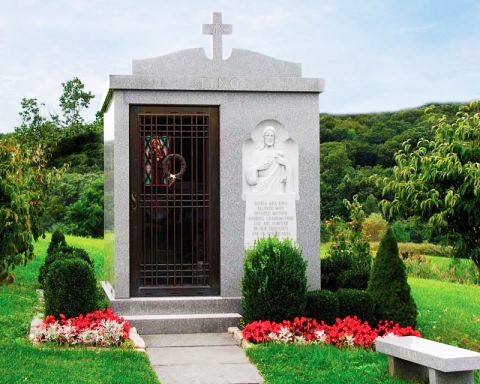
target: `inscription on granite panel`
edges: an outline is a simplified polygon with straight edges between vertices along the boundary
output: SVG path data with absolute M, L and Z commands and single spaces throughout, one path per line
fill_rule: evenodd
M 201 89 L 210 89 L 233 90 L 237 90 L 240 86 L 240 82 L 239 78 L 234 77 L 230 78 L 223 78 L 219 77 L 217 78 L 213 78 L 201 77 L 200 79 L 201 85 Z
M 244 242 L 245 248 L 251 247 L 258 238 L 266 237 L 276 235 L 281 239 L 285 238 L 289 238 L 295 241 L 297 237 L 295 201 L 295 196 L 290 194 L 285 195 L 267 196 L 252 195 L 247 197 L 246 204 L 245 233 Z

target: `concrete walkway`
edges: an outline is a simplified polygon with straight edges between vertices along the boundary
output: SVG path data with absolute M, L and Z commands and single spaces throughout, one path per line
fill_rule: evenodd
M 252 384 L 263 383 L 263 379 L 259 374 L 255 366 L 250 363 L 244 352 L 236 343 L 228 333 L 201 333 L 199 334 L 178 334 L 142 335 L 146 345 L 146 350 L 153 368 L 162 384 Z

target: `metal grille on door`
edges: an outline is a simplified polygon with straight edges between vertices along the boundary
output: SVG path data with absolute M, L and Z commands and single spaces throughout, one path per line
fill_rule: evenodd
M 140 180 L 139 194 L 132 197 L 135 201 L 142 239 L 138 243 L 142 248 L 139 254 L 138 276 L 140 289 L 148 291 L 149 287 L 158 288 L 211 288 L 210 218 L 209 163 L 209 113 L 179 113 L 137 113 L 137 124 L 139 136 Z

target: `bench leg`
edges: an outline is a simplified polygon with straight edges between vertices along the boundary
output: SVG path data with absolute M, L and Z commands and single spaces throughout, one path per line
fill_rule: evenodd
M 389 356 L 389 361 L 388 365 L 390 374 L 406 380 L 420 380 L 426 383 L 428 379 L 429 375 L 428 368 L 405 360 L 391 356 Z
M 446 372 L 437 371 L 431 368 L 429 370 L 429 383 L 432 384 L 474 384 L 474 378 L 473 371 Z

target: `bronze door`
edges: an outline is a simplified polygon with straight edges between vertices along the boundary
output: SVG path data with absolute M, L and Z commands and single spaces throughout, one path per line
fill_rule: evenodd
M 130 106 L 130 113 L 130 270 L 131 296 L 202 295 L 219 295 L 219 142 L 218 107 Z

